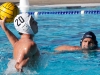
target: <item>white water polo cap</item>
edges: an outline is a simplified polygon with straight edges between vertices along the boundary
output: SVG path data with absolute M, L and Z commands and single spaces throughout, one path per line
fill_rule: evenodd
M 34 35 L 35 34 L 38 32 L 38 28 L 37 23 L 32 16 L 27 13 L 23 13 L 18 15 L 14 18 L 14 24 L 15 28 L 18 32 L 26 34 L 30 34 Z

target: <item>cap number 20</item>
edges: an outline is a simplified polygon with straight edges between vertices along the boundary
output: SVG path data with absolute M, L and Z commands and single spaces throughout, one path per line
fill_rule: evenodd
M 21 17 L 23 16 L 20 16 L 14 21 L 17 22 L 18 27 L 19 25 L 20 27 L 21 23 L 25 22 L 23 18 Z

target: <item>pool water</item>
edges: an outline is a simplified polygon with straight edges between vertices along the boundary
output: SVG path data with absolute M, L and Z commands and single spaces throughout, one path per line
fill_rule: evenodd
M 10 62 L 13 56 L 13 49 L 6 36 L 2 29 L 0 27 L 0 44 L 0 75 L 5 75 L 10 73 L 10 75 L 100 75 L 100 71 L 99 73 L 100 67 L 100 52 L 97 52 L 86 54 L 80 51 L 68 52 L 68 51 L 61 53 L 55 53 L 58 52 L 54 50 L 57 46 L 64 45 L 64 44 L 67 45 L 79 46 L 80 44 L 80 40 L 83 34 L 88 31 L 92 31 L 96 34 L 98 42 L 98 46 L 100 43 L 100 32 L 99 34 L 100 28 L 100 19 L 99 14 L 83 14 L 85 15 L 79 14 L 44 14 L 42 15 L 32 15 L 37 22 L 38 22 L 38 26 L 39 30 L 37 34 L 35 36 L 34 41 L 36 42 L 41 54 L 41 55 L 35 64 L 35 66 L 34 67 L 25 67 L 23 73 L 19 73 L 15 71 L 11 62 Z M 47 12 L 54 11 L 52 12 L 61 11 L 65 11 L 84 10 L 99 10 L 100 8 L 100 7 L 91 7 L 87 8 L 72 9 L 62 8 L 46 8 L 38 9 L 40 8 L 35 9 L 31 8 L 29 12 L 40 12 L 49 11 Z M 6 23 L 7 26 L 19 39 L 20 37 L 18 33 L 15 29 L 13 25 L 13 23 Z M 8 68 L 9 66 L 10 68 L 10 69 Z M 31 64 L 29 65 L 31 66 Z

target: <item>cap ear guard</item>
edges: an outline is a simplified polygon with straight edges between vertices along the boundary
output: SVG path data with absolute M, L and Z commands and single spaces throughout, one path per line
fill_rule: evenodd
M 38 30 L 37 31 L 39 30 L 34 28 L 38 28 L 36 27 L 38 27 L 36 23 L 36 26 L 33 22 L 31 23 L 32 20 L 34 20 L 32 16 L 27 13 L 23 13 L 18 15 L 17 15 L 14 20 L 14 24 L 15 28 L 18 32 L 26 34 L 31 34 L 33 35 L 38 32 L 33 33 L 35 32 L 34 31 Z M 32 26 L 35 27 L 33 28 L 32 29 Z M 32 30 L 34 29 L 35 29 L 36 30 Z
M 33 31 L 35 35 L 38 31 L 38 28 L 37 23 L 31 15 L 30 21 L 29 19 L 29 24 L 30 24 L 32 31 L 33 29 Z

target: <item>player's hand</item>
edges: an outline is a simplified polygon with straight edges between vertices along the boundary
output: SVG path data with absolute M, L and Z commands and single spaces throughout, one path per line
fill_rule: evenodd
M 5 22 L 7 18 L 5 17 L 2 21 L 0 18 L 0 25 L 2 28 L 3 30 L 5 27 Z
M 15 67 L 18 72 L 23 72 L 22 67 L 22 65 L 21 67 L 19 63 L 16 63 Z

